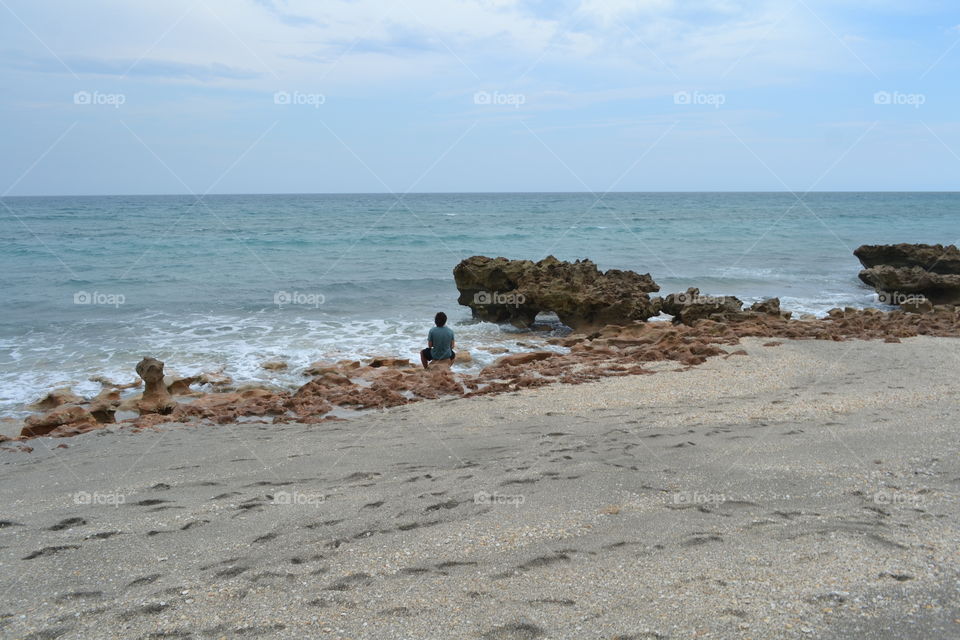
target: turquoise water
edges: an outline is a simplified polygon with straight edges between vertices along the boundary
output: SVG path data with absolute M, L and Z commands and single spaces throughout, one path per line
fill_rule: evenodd
M 98 374 L 129 381 L 134 363 L 145 354 L 156 355 L 181 374 L 223 367 L 239 381 L 269 381 L 289 387 L 303 381 L 295 367 L 317 360 L 379 355 L 414 356 L 437 309 L 450 314 L 462 346 L 534 340 L 529 336 L 486 324 L 467 324 L 470 310 L 458 306 L 451 271 L 462 258 L 478 254 L 537 260 L 551 254 L 566 260 L 589 257 L 601 267 L 650 272 L 665 293 L 697 286 L 705 293 L 736 295 L 747 301 L 778 295 L 787 309 L 821 314 L 833 306 L 874 306 L 876 297 L 856 279 L 859 265 L 851 250 L 864 243 L 921 242 L 953 243 L 960 239 L 960 194 L 817 193 L 798 198 L 789 194 L 653 193 L 639 194 L 485 194 L 353 195 L 209 196 L 200 202 L 189 196 L 42 197 L 4 198 L 0 234 L 0 281 L 4 302 L 0 330 L 0 415 L 16 412 L 51 386 L 69 384 L 88 394 L 100 387 L 86 379 Z M 277 356 L 289 359 L 293 368 L 286 373 L 264 372 L 258 363 Z

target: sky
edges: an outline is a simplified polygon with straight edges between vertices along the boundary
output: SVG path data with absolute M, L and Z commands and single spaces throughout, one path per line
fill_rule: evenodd
M 329 0 L 0 0 L 0 197 L 23 195 L 549 191 L 737 191 L 960 190 L 960 13 L 956 2 L 924 0 Z

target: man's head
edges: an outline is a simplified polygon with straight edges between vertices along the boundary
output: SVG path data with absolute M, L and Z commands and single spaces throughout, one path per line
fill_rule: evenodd
M 443 312 L 438 312 L 435 317 L 435 323 L 437 327 L 442 327 L 446 324 L 447 318 L 446 314 Z

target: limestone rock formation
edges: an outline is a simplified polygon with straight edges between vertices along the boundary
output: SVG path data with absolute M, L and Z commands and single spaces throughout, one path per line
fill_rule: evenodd
M 71 387 L 61 387 L 50 391 L 46 395 L 29 406 L 30 410 L 41 411 L 49 411 L 57 407 L 67 404 L 78 404 L 83 402 L 83 398 L 73 393 Z
M 674 324 L 692 325 L 706 318 L 718 322 L 743 322 L 757 315 L 767 315 L 789 319 L 792 313 L 781 311 L 779 298 L 773 298 L 754 303 L 744 311 L 742 301 L 733 296 L 719 296 L 701 295 L 698 288 L 690 288 L 685 293 L 670 294 L 663 299 L 662 311 L 673 316 Z
M 89 405 L 88 410 L 98 423 L 102 424 L 115 423 L 115 414 L 121 402 L 120 391 L 116 389 L 104 389 L 101 393 L 91 400 Z
M 912 311 L 926 310 L 929 306 L 924 304 L 926 300 L 934 305 L 943 304 L 960 304 L 960 251 L 955 245 L 898 244 L 894 245 L 864 245 L 853 251 L 865 268 L 859 274 L 859 278 L 878 292 L 882 303 L 900 305 Z
M 589 259 L 566 263 L 550 256 L 538 262 L 474 256 L 460 262 L 454 269 L 454 278 L 460 294 L 458 302 L 471 308 L 474 317 L 486 321 L 512 324 L 519 327 L 530 327 L 540 311 L 556 312 L 561 322 L 578 331 L 605 326 L 645 320 L 659 312 L 659 299 L 651 298 L 649 294 L 660 290 L 650 275 L 612 269 L 602 273 Z
M 172 412 L 176 405 L 164 383 L 164 375 L 163 371 L 164 363 L 151 357 L 146 357 L 137 364 L 136 372 L 144 381 L 145 389 L 141 398 L 137 403 L 137 407 L 141 414 L 148 413 L 166 414 Z
M 99 424 L 89 411 L 77 405 L 62 405 L 45 414 L 30 416 L 25 420 L 25 425 L 20 433 L 22 437 L 34 437 L 46 435 L 73 435 L 98 428 Z M 57 431 L 67 433 L 53 433 Z
M 674 322 L 690 325 L 701 319 L 710 318 L 722 321 L 728 315 L 741 313 L 743 302 L 734 296 L 719 296 L 701 295 L 698 288 L 689 288 L 686 292 L 670 294 L 663 299 L 661 310 L 674 317 Z

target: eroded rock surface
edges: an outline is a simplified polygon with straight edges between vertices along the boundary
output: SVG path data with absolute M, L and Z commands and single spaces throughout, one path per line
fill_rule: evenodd
M 859 278 L 881 294 L 881 301 L 894 305 L 900 305 L 913 311 L 927 311 L 922 302 L 927 301 L 934 305 L 947 304 L 960 304 L 960 250 L 954 245 L 897 244 L 893 245 L 864 245 L 853 251 L 865 268 L 859 274 Z
M 650 275 L 612 269 L 602 273 L 592 261 L 564 262 L 550 256 L 538 262 L 474 256 L 459 263 L 454 270 L 454 278 L 460 294 L 458 302 L 471 308 L 474 317 L 487 321 L 512 324 L 519 327 L 530 327 L 540 311 L 553 311 L 565 325 L 577 330 L 586 330 L 612 324 L 645 320 L 659 313 L 659 299 L 650 297 L 649 293 L 658 292 L 659 288 Z
M 152 357 L 146 357 L 137 364 L 136 373 L 144 380 L 145 388 L 142 396 L 138 402 L 137 407 L 141 413 L 154 413 L 165 414 L 170 412 L 176 405 L 164 382 L 164 363 Z

